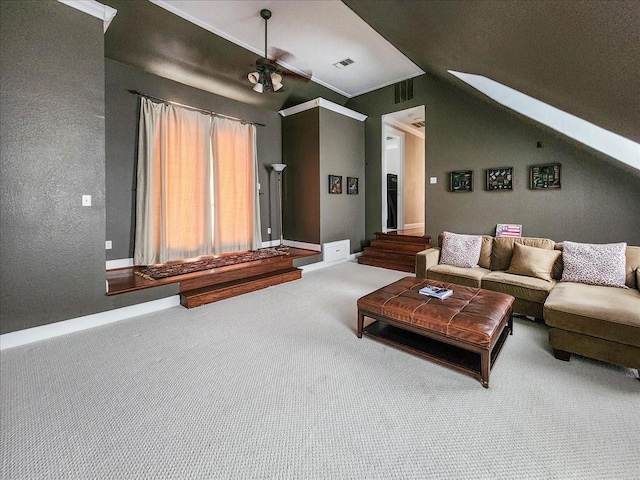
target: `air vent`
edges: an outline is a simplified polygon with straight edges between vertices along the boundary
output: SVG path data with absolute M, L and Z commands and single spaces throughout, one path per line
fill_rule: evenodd
M 404 81 L 396 83 L 394 87 L 395 87 L 395 104 L 414 99 L 413 98 L 413 79 L 409 79 Z
M 413 123 L 411 125 L 417 128 L 424 128 L 425 126 L 426 125 L 424 120 L 420 120 Z
M 352 64 L 355 63 L 353 59 L 348 58 L 333 64 L 333 66 L 340 69 Z

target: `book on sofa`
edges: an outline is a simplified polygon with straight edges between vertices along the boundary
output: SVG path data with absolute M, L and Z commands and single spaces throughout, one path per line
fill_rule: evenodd
M 442 287 L 432 286 L 428 285 L 420 289 L 419 292 L 421 294 L 440 299 L 445 299 L 453 294 L 453 290 Z

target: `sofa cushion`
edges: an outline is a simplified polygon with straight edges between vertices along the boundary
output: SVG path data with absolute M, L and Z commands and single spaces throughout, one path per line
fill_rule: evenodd
M 625 253 L 626 259 L 626 280 L 625 284 L 630 288 L 634 288 L 640 290 L 640 246 L 627 246 Z
M 508 294 L 520 299 L 542 304 L 544 303 L 549 293 L 556 283 L 554 280 L 548 281 L 537 278 L 513 274 L 500 271 L 493 271 L 482 277 L 481 282 L 481 288 L 487 289 Z
M 492 246 L 494 237 L 487 235 L 482 235 L 482 244 L 480 252 L 480 256 L 478 262 L 478 266 L 488 269 L 490 268 L 491 254 L 492 250 Z M 438 237 L 438 246 L 442 248 L 443 234 L 441 233 Z
M 429 268 L 426 273 L 426 278 L 443 282 L 454 283 L 470 287 L 480 288 L 481 284 L 481 279 L 491 271 L 482 267 L 470 268 L 465 268 L 439 264 Z
M 624 289 L 613 287 L 605 287 L 569 282 L 559 282 L 551 291 L 544 305 L 544 319 L 548 326 L 611 341 L 640 347 L 640 291 L 633 289 Z
M 443 234 L 443 239 L 439 263 L 453 266 L 470 268 L 477 267 L 482 244 L 482 237 L 478 235 L 471 235 L 457 234 L 445 231 Z
M 596 244 L 587 244 L 564 241 L 562 254 L 564 267 L 562 277 L 562 282 L 571 282 L 595 285 L 627 288 L 625 284 L 626 278 L 626 243 Z
M 554 265 L 558 257 L 561 256 L 561 252 L 557 250 L 551 250 L 528 246 L 515 243 L 512 258 L 507 273 L 521 275 L 538 278 L 551 282 L 552 278 L 551 273 Z
M 528 246 L 553 250 L 556 243 L 549 239 L 529 237 L 497 237 L 493 239 L 490 267 L 491 270 L 497 270 L 506 271 L 509 267 L 513 251 L 513 245 L 517 243 Z

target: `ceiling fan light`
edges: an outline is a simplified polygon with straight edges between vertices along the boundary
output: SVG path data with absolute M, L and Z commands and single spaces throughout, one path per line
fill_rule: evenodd
M 257 72 L 252 72 L 248 74 L 248 78 L 251 83 L 253 84 L 257 84 L 259 80 L 260 76 L 261 75 Z
M 272 73 L 271 73 L 270 77 L 272 86 L 272 89 L 274 92 L 280 90 L 283 86 L 281 82 L 282 80 L 282 76 L 276 72 Z
M 264 89 L 262 83 L 256 83 L 254 87 L 253 86 L 253 91 L 257 92 L 258 93 L 263 93 Z

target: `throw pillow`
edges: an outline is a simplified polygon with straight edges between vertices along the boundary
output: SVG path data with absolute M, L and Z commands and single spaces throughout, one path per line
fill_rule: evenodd
M 478 266 L 482 244 L 482 236 L 476 235 L 465 235 L 452 233 L 444 231 L 439 264 L 442 264 L 466 268 L 472 268 Z
M 557 250 L 551 250 L 523 245 L 515 242 L 513 254 L 507 273 L 527 276 L 542 279 L 551 282 L 552 278 L 551 273 L 555 262 L 562 253 Z
M 573 282 L 586 284 L 627 288 L 625 284 L 626 276 L 626 243 L 600 244 L 586 244 L 564 241 L 562 254 L 564 267 L 562 277 L 562 282 Z

